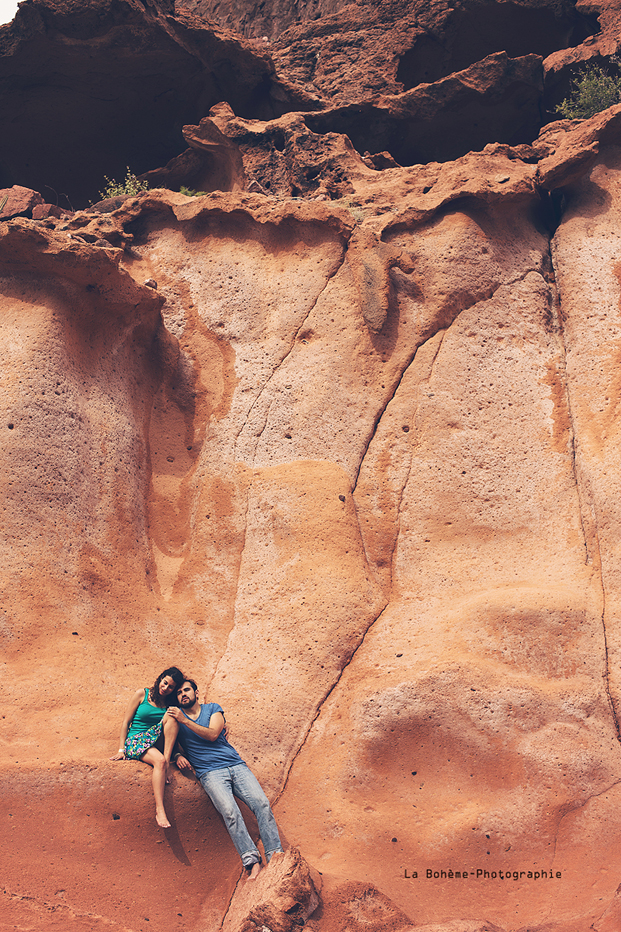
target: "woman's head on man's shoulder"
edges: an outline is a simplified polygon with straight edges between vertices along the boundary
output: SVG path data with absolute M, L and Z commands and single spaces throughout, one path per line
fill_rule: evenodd
M 173 666 L 166 669 L 159 675 L 150 690 L 150 698 L 156 705 L 162 708 L 177 704 L 177 691 L 183 683 L 185 678 L 182 672 L 179 668 Z

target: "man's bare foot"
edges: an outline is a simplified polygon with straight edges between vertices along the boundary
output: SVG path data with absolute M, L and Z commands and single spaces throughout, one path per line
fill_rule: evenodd
M 252 867 L 248 875 L 248 880 L 255 880 L 258 876 L 261 871 L 261 865 L 259 862 L 255 862 Z
M 162 812 L 156 811 L 156 821 L 159 827 L 166 829 L 171 827 L 171 823 L 169 821 L 164 810 L 160 811 Z

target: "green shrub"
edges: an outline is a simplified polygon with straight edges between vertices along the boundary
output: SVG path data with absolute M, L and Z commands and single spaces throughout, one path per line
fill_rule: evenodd
M 133 174 L 128 166 L 124 182 L 118 182 L 105 176 L 106 186 L 103 191 L 99 192 L 101 198 L 104 199 L 126 195 L 136 195 L 141 192 L 148 190 L 149 186 L 148 182 L 139 180 L 134 173 Z
M 572 79 L 570 96 L 564 100 L 555 108 L 555 112 L 567 119 L 587 119 L 621 101 L 621 76 L 614 76 L 609 74 L 600 66 L 596 64 L 587 64 L 577 76 Z M 611 56 L 610 61 L 616 66 L 620 65 L 616 56 Z
M 207 192 L 191 189 L 185 186 L 181 186 L 180 193 L 186 196 L 191 197 L 204 196 Z

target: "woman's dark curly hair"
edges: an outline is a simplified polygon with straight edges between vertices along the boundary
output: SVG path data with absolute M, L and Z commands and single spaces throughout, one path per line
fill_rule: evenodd
M 184 677 L 181 671 L 174 666 L 163 671 L 158 677 L 149 692 L 149 697 L 154 704 L 161 708 L 167 708 L 168 706 L 177 704 L 176 690 L 165 697 L 161 697 L 159 693 L 159 686 L 161 681 L 167 676 L 171 677 L 175 683 L 178 690 L 184 681 Z

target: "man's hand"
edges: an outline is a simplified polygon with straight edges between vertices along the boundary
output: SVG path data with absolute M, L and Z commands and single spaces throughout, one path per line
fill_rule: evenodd
M 176 759 L 176 764 L 179 770 L 183 770 L 188 769 L 192 772 L 194 772 L 193 768 L 189 762 L 186 757 L 181 754 L 180 753 Z
M 180 723 L 186 717 L 181 709 L 175 706 L 168 706 L 166 713 L 172 717 Z

